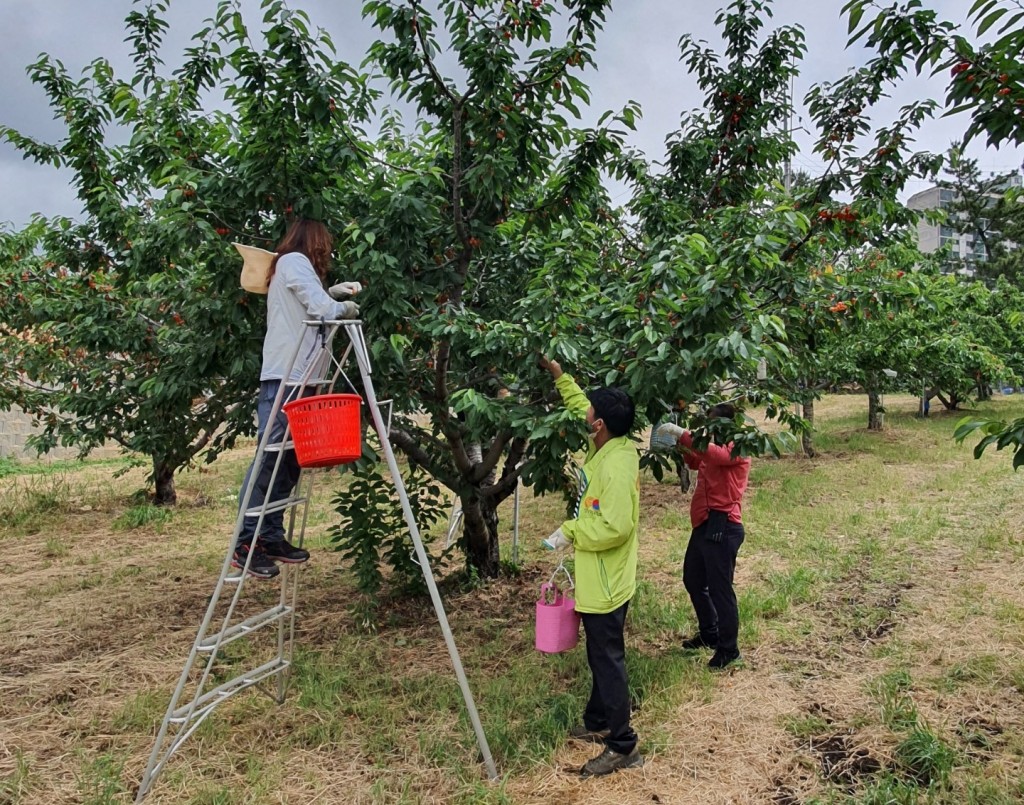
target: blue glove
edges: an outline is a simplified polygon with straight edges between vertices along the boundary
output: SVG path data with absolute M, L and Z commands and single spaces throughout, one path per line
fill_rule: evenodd
M 673 423 L 663 423 L 655 429 L 652 435 L 651 442 L 651 449 L 658 452 L 670 452 L 678 448 L 678 443 L 681 436 L 685 432 L 683 428 Z

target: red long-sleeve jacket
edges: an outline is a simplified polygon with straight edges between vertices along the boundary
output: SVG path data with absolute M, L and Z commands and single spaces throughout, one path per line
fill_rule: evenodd
M 742 457 L 732 458 L 732 443 L 726 446 L 711 444 L 703 451 L 692 449 L 692 434 L 685 430 L 678 443 L 683 447 L 683 458 L 688 467 L 697 471 L 698 475 L 691 500 L 690 512 L 692 528 L 696 528 L 708 519 L 710 508 L 727 512 L 730 522 L 742 523 L 741 500 L 748 483 L 751 462 L 749 458 Z

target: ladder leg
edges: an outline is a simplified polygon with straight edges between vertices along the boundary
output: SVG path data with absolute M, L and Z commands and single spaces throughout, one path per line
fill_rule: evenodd
M 372 382 L 370 365 L 360 324 L 345 324 L 346 330 L 354 345 L 366 396 L 367 404 L 376 427 L 395 487 L 400 499 L 404 515 L 445 641 L 488 774 L 492 781 L 498 778 L 497 771 L 461 661 L 434 578 L 407 493 L 376 398 Z
M 276 700 L 279 704 L 283 703 L 292 678 L 292 663 L 294 652 L 295 619 L 297 610 L 297 599 L 300 566 L 285 565 L 283 569 L 284 576 L 281 587 L 281 607 L 290 607 L 290 616 L 280 620 L 278 626 L 278 659 L 286 665 L 286 670 L 277 676 L 277 693 Z M 306 489 L 300 495 L 305 501 L 297 537 L 295 543 L 301 548 L 304 544 L 304 536 L 312 497 L 315 473 L 303 471 L 297 485 L 300 490 L 304 484 Z M 295 533 L 296 507 L 290 511 L 287 539 L 291 542 Z

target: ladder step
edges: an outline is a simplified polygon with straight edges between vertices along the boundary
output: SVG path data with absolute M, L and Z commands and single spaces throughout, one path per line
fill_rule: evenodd
M 279 605 L 260 613 L 259 613 L 224 630 L 220 633 L 209 636 L 198 644 L 197 650 L 202 652 L 211 651 L 218 646 L 223 646 L 258 629 L 273 623 L 288 615 L 293 611 L 291 606 Z
M 268 444 L 264 449 L 265 452 L 276 452 L 294 450 L 294 441 L 287 441 L 283 443 Z
M 250 518 L 257 517 L 262 513 L 271 513 L 285 510 L 292 507 L 306 502 L 307 497 L 290 497 L 267 505 L 265 507 L 255 507 L 246 510 L 245 516 Z
M 183 723 L 203 718 L 208 712 L 229 697 L 270 677 L 287 669 L 291 662 L 280 657 L 238 676 L 212 689 L 198 698 L 192 704 L 180 706 L 172 712 L 168 721 L 172 723 Z

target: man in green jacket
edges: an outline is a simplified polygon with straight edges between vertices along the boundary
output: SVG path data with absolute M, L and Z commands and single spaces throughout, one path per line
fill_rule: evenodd
M 585 418 L 590 429 L 590 444 L 580 475 L 580 488 L 574 518 L 563 523 L 544 543 L 551 549 L 575 548 L 576 589 L 576 609 L 581 615 L 586 636 L 587 656 L 593 679 L 591 695 L 583 715 L 583 723 L 569 733 L 575 738 L 606 744 L 603 753 L 585 763 L 580 773 L 585 777 L 604 775 L 625 768 L 642 766 L 644 761 L 637 748 L 638 738 L 630 724 L 630 699 L 625 661 L 624 624 L 630 600 L 635 592 L 638 545 L 639 493 L 639 456 L 628 435 L 635 421 L 634 403 L 622 389 L 600 388 L 586 395 L 556 361 L 543 357 L 540 364 L 551 373 L 568 411 Z

